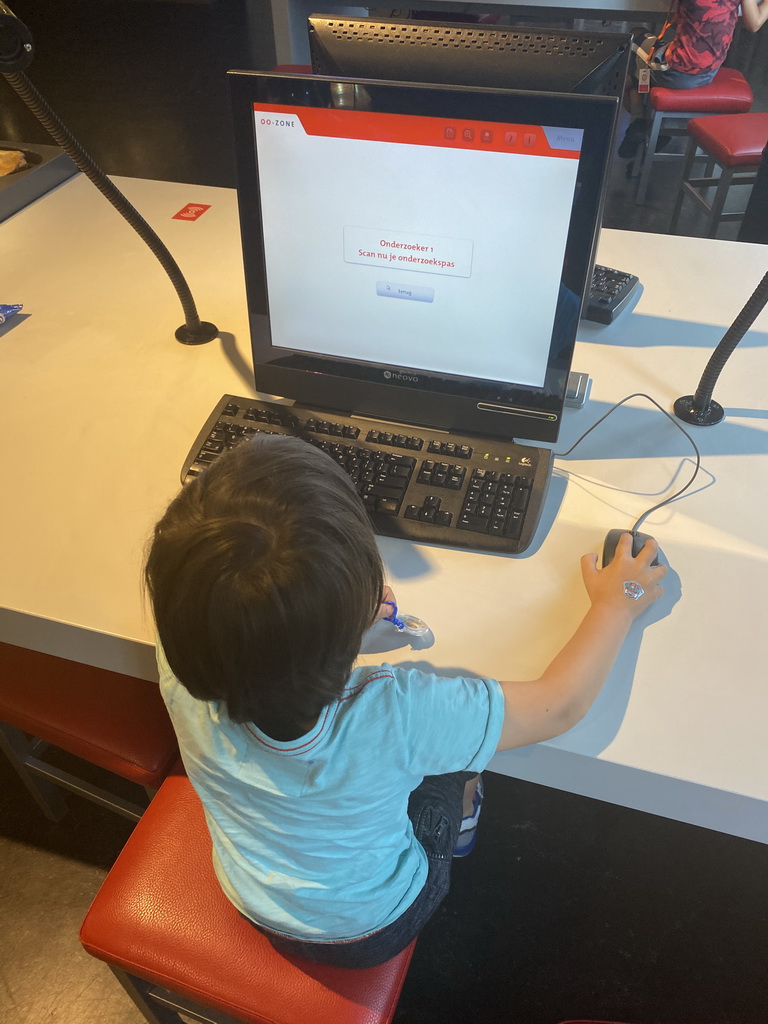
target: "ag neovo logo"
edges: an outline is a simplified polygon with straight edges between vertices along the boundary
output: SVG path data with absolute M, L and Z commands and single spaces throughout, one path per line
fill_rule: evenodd
M 387 370 L 383 370 L 383 375 L 386 380 L 394 380 L 404 382 L 411 382 L 415 383 L 419 381 L 418 375 L 415 375 Z

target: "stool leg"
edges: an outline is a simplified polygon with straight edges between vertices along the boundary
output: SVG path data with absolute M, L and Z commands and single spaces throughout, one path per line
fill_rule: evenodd
M 202 1006 L 161 987 L 147 982 L 117 968 L 109 964 L 112 972 L 143 1015 L 148 1024 L 186 1024 L 180 1014 L 200 1024 L 243 1024 L 230 1016 Z
M 650 130 L 643 158 L 635 201 L 637 205 L 642 205 L 645 201 L 651 172 L 663 119 L 663 112 L 655 111 L 652 118 Z
M 686 183 L 691 175 L 692 170 L 696 157 L 698 146 L 695 139 L 691 137 L 688 141 L 685 156 L 683 174 L 675 205 L 670 223 L 669 230 L 669 234 L 675 234 L 677 229 L 678 220 L 680 215 L 686 188 Z
M 708 228 L 708 237 L 713 238 L 716 236 L 724 206 L 733 176 L 733 168 L 723 166 L 716 190 L 710 213 L 710 220 Z
M 629 170 L 627 174 L 627 178 L 637 179 L 642 168 L 645 152 L 645 139 L 644 143 L 630 162 L 629 166 Z
M 185 1024 L 179 1014 L 169 1008 L 155 1003 L 149 999 L 150 984 L 110 965 L 110 969 L 149 1024 Z
M 67 807 L 56 788 L 61 787 L 90 800 L 135 822 L 139 821 L 146 807 L 138 805 L 38 758 L 40 742 L 30 743 L 25 734 L 6 723 L 0 723 L 0 746 L 42 810 L 52 821 L 59 821 L 67 811 Z
M 58 788 L 53 784 L 44 779 L 38 779 L 26 766 L 27 760 L 35 754 L 35 747 L 21 731 L 5 723 L 0 722 L 0 748 L 6 756 L 35 801 L 47 818 L 55 822 L 61 821 L 68 809 Z

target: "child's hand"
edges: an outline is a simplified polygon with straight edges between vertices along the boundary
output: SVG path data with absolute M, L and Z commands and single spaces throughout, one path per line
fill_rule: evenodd
M 395 594 L 389 586 L 385 586 L 382 595 L 382 602 L 373 620 L 374 624 L 382 619 L 390 617 L 394 609 L 392 604 L 383 603 L 390 601 L 396 603 Z
M 665 592 L 660 582 L 667 574 L 667 568 L 663 565 L 652 567 L 651 563 L 658 553 L 658 543 L 650 538 L 635 558 L 631 557 L 632 539 L 630 533 L 624 533 L 619 539 L 613 559 L 608 565 L 601 569 L 597 567 L 598 556 L 593 553 L 584 555 L 580 561 L 584 583 L 593 605 L 611 606 L 626 612 L 633 620 Z M 630 594 L 638 592 L 636 584 L 644 592 L 634 599 Z

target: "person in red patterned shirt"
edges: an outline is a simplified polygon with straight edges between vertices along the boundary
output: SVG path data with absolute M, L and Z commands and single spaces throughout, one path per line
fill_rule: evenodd
M 738 17 L 739 3 L 735 0 L 681 0 L 678 9 L 675 36 L 665 49 L 664 61 L 669 65 L 669 69 L 688 76 L 693 81 L 681 87 L 694 87 L 706 84 L 704 80 L 710 81 L 725 59 L 732 41 Z M 743 23 L 749 31 L 756 32 L 768 17 L 768 4 L 758 3 L 754 0 L 745 0 L 741 3 Z M 656 84 L 667 84 L 664 80 L 665 72 L 660 72 L 660 81 Z M 668 86 L 680 88 L 679 83 Z
M 742 23 L 749 32 L 757 32 L 768 19 L 768 2 L 764 0 L 710 0 L 679 0 L 674 35 L 671 41 L 655 50 L 654 59 L 668 66 L 665 70 L 652 68 L 651 77 L 653 85 L 677 89 L 691 89 L 709 84 L 724 61 L 730 49 L 741 6 Z M 629 77 L 625 92 L 625 107 L 635 115 L 619 148 L 619 157 L 630 159 L 635 155 L 641 144 L 647 128 L 643 99 L 639 94 L 637 78 Z

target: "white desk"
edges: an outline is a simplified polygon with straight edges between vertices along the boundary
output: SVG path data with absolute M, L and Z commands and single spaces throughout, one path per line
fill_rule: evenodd
M 119 178 L 129 198 L 160 233 L 186 273 L 203 318 L 219 324 L 225 341 L 188 349 L 172 338 L 181 316 L 174 291 L 149 251 L 88 182 L 79 176 L 1 225 L 2 302 L 24 302 L 24 315 L 0 328 L 0 414 L 5 442 L 1 509 L 0 640 L 154 679 L 152 628 L 141 598 L 140 567 L 148 530 L 177 489 L 182 458 L 221 393 L 253 394 L 235 196 L 226 190 Z M 655 622 L 637 625 L 599 700 L 584 722 L 556 741 L 499 755 L 491 765 L 496 771 L 768 842 L 768 682 L 763 651 L 768 619 L 768 549 L 764 534 L 768 437 L 768 315 L 764 314 L 732 357 L 715 392 L 728 417 L 719 427 L 695 429 L 705 468 L 693 494 L 654 515 L 644 528 L 656 535 L 675 570 Z M 607 529 L 624 526 L 684 479 L 690 468 L 688 444 L 659 412 L 634 399 L 556 468 L 539 538 L 525 558 L 496 557 L 384 539 L 380 544 L 402 609 L 424 617 L 436 634 L 430 650 L 395 649 L 383 657 L 502 677 L 536 676 L 567 637 L 586 608 L 577 557 L 599 546 Z M 614 401 L 635 390 L 647 390 L 667 409 L 678 395 L 693 391 L 710 352 L 765 271 L 768 252 L 758 245 L 604 231 L 599 260 L 637 273 L 646 287 L 634 311 L 607 328 L 583 324 L 574 365 L 594 378 L 587 407 L 567 414 L 558 449 L 563 450 Z M 170 219 L 188 201 L 212 206 L 196 223 Z

